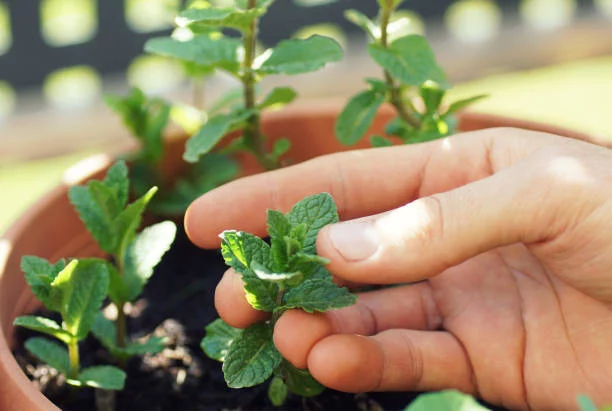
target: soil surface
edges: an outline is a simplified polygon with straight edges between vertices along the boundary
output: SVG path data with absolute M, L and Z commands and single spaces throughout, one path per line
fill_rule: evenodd
M 350 394 L 329 390 L 314 398 L 304 399 L 291 394 L 282 408 L 273 407 L 267 397 L 267 385 L 239 390 L 226 388 L 221 369 L 221 363 L 207 358 L 199 347 L 206 325 L 217 317 L 213 301 L 215 287 L 226 267 L 219 252 L 199 249 L 191 244 L 183 231 L 179 230 L 175 244 L 163 259 L 139 300 L 132 306 L 128 326 L 132 339 L 151 334 L 168 337 L 169 345 L 162 353 L 133 359 L 128 362 L 126 388 L 116 396 L 116 411 L 217 410 L 309 410 L 375 411 L 384 410 L 403 410 L 417 394 L 407 393 L 384 393 Z M 14 353 L 22 368 L 44 394 L 65 411 L 93 410 L 96 401 L 93 389 L 75 389 L 67 385 L 54 369 L 40 363 L 21 347 Z M 82 367 L 112 363 L 105 351 L 92 336 L 81 344 Z M 19 348 L 28 337 L 39 334 L 20 328 L 16 332 Z

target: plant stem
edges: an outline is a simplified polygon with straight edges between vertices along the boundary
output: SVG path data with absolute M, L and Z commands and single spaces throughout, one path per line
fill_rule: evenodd
M 78 342 L 77 338 L 73 338 L 68 344 L 68 349 L 70 364 L 70 373 L 68 377 L 72 379 L 78 379 L 78 374 L 80 367 L 80 360 Z
M 255 50 L 258 28 L 258 19 L 254 18 L 249 27 L 244 33 L 244 54 L 242 80 L 244 91 L 244 96 L 245 110 L 256 110 L 255 90 L 256 79 L 253 70 L 253 65 L 255 58 Z M 255 111 L 248 119 L 244 131 L 244 140 L 246 145 L 252 152 L 259 162 L 265 169 L 270 170 L 279 167 L 266 153 L 262 134 L 261 133 L 261 121 L 259 112 Z M 256 0 L 248 0 L 247 7 L 250 10 L 256 8 Z
M 283 286 L 279 284 L 279 289 L 277 293 L 275 301 L 275 305 L 278 307 L 282 306 L 285 290 Z M 280 317 L 282 315 L 283 311 L 277 311 L 273 313 L 272 318 L 272 327 L 273 329 L 277 321 Z
M 117 339 L 116 343 L 118 348 L 125 348 L 127 344 L 126 343 L 126 336 L 127 332 L 126 331 L 127 325 L 126 325 L 125 304 L 121 303 L 120 305 L 117 305 L 117 317 L 115 322 L 116 326 L 116 335 Z
M 400 89 L 396 84 L 393 78 L 389 72 L 385 69 L 384 74 L 386 83 L 389 89 L 389 96 L 391 104 L 395 107 L 397 113 L 404 122 L 416 129 L 420 129 L 420 122 L 407 108 L 402 98 Z M 381 8 L 380 15 L 380 43 L 383 47 L 388 48 L 388 28 L 393 11 L 392 0 L 387 0 L 385 6 Z

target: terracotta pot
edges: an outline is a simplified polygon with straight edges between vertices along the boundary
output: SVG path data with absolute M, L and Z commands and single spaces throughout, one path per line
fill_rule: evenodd
M 14 329 L 12 323 L 16 317 L 33 310 L 39 304 L 27 286 L 20 268 L 20 260 L 23 255 L 37 255 L 53 261 L 66 257 L 101 256 L 102 254 L 78 218 L 67 198 L 67 189 L 74 184 L 81 184 L 91 178 L 101 178 L 113 160 L 112 156 L 102 155 L 87 159 L 67 171 L 61 184 L 50 192 L 24 214 L 8 231 L 0 241 L 0 410 L 26 411 L 58 409 L 37 390 L 21 370 L 11 353 Z M 341 145 L 333 136 L 333 127 L 339 104 L 320 104 L 315 108 L 298 107 L 267 116 L 264 121 L 264 132 L 272 140 L 283 137 L 292 137 L 292 148 L 286 157 L 293 162 L 300 162 L 319 155 L 356 148 Z M 469 130 L 505 126 L 553 132 L 571 137 L 588 139 L 588 136 L 544 125 L 480 114 L 466 113 L 460 118 L 460 130 Z M 167 175 L 174 175 L 183 165 L 181 157 L 183 149 L 183 139 L 173 138 L 168 141 L 167 157 L 163 167 Z M 371 131 L 379 133 L 391 114 L 391 110 L 383 110 L 376 120 Z M 261 171 L 260 167 L 249 157 L 242 157 L 247 174 Z M 365 138 L 360 147 L 370 146 Z

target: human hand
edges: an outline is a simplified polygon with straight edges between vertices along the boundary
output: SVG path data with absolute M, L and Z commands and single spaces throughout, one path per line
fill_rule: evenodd
M 361 294 L 355 306 L 322 314 L 308 314 L 294 310 L 285 313 L 277 323 L 274 338 L 280 353 L 297 367 L 306 368 L 325 386 L 344 391 L 425 390 L 456 388 L 507 408 L 574 409 L 577 394 L 588 394 L 597 404 L 612 403 L 612 172 L 612 152 L 600 146 L 547 134 L 514 129 L 489 129 L 424 144 L 349 152 L 326 156 L 288 168 L 235 181 L 196 199 L 185 217 L 189 238 L 202 247 L 218 247 L 218 233 L 232 227 L 265 236 L 265 209 L 287 210 L 303 196 L 327 190 L 335 197 L 343 222 L 323 229 L 318 236 L 317 253 L 331 260 L 328 268 L 342 282 L 350 284 L 406 284 Z M 243 327 L 265 318 L 265 313 L 253 310 L 246 302 L 240 276 L 228 270 L 216 290 L 216 307 L 221 317 L 232 326 Z

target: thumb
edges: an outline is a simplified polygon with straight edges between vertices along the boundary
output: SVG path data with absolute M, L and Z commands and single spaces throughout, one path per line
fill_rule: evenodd
M 328 267 L 333 274 L 350 281 L 379 284 L 419 281 L 436 275 L 447 269 L 483 252 L 502 246 L 520 242 L 527 244 L 542 241 L 553 237 L 563 230 L 564 215 L 569 215 L 568 203 L 579 208 L 574 193 L 559 186 L 553 174 L 547 172 L 539 158 L 529 162 L 521 162 L 496 174 L 449 191 L 418 199 L 404 206 L 382 214 L 339 223 L 326 227 L 320 232 L 317 242 L 318 253 L 331 261 Z

